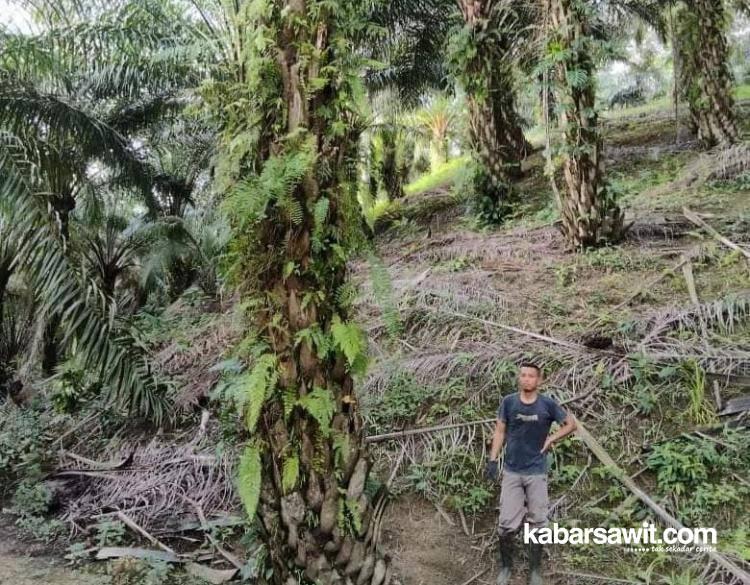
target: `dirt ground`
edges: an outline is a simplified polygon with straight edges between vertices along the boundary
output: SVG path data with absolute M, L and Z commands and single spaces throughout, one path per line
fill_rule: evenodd
M 22 552 L 14 549 L 15 543 L 8 543 L 0 536 L 0 585 L 106 585 L 109 581 L 103 577 L 99 577 L 76 571 L 64 566 L 61 561 L 44 557 L 25 556 Z
M 429 502 L 421 498 L 405 495 L 392 502 L 386 511 L 382 544 L 392 558 L 396 580 L 403 585 L 465 585 L 494 585 L 496 576 L 496 538 L 494 532 L 497 511 L 491 508 L 474 519 L 465 518 L 469 536 L 464 531 L 459 517 L 454 514 L 447 514 L 454 524 L 449 524 L 443 515 Z M 514 568 L 513 585 L 526 584 L 525 559 L 520 558 Z M 547 575 L 547 582 L 551 585 L 557 582 L 552 575 Z
M 66 561 L 51 554 L 47 545 L 20 541 L 16 536 L 13 524 L 11 519 L 0 515 L 0 585 L 108 585 L 109 581 L 105 578 L 92 575 L 65 566 Z

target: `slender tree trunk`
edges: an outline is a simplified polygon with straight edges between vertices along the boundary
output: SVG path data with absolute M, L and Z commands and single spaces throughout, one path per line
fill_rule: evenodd
M 691 119 L 691 127 L 702 147 L 727 146 L 737 142 L 739 138 L 732 92 L 733 83 L 728 61 L 728 49 L 725 31 L 726 12 L 722 0 L 691 0 L 690 6 L 679 13 L 678 37 L 676 41 L 683 70 L 683 84 Z
M 570 247 L 577 249 L 599 245 L 604 242 L 618 240 L 623 234 L 623 213 L 608 192 L 604 179 L 603 161 L 601 156 L 602 142 L 598 126 L 598 116 L 595 109 L 595 70 L 590 43 L 589 14 L 590 9 L 585 0 L 547 0 L 547 10 L 553 34 L 567 51 L 567 55 L 557 66 L 555 74 L 559 93 L 558 99 L 562 105 L 561 121 L 564 132 L 564 154 L 563 173 L 565 184 L 559 203 L 563 234 Z
M 11 267 L 12 259 L 8 258 L 9 259 L 0 259 L 0 324 L 2 324 L 4 313 L 4 302 L 8 284 L 12 273 Z
M 44 332 L 42 355 L 42 371 L 47 376 L 54 374 L 55 369 L 60 360 L 59 351 L 59 331 L 61 323 L 61 318 L 58 311 L 51 315 Z M 75 208 L 76 201 L 71 189 L 66 185 L 61 194 L 53 197 L 52 204 L 58 224 L 60 235 L 63 245 L 67 247 L 70 236 L 70 215 Z
M 398 166 L 399 135 L 397 130 L 385 129 L 382 134 L 383 155 L 382 160 L 382 175 L 385 189 L 390 199 L 393 200 L 401 198 L 404 194 L 402 181 Z
M 261 260 L 246 272 L 249 287 L 257 291 L 261 304 L 255 314 L 255 326 L 266 350 L 253 369 L 252 380 L 263 380 L 258 413 L 251 398 L 246 422 L 253 435 L 240 464 L 241 494 L 250 513 L 257 512 L 276 583 L 292 585 L 303 579 L 322 584 L 388 585 L 391 572 L 388 560 L 377 548 L 380 519 L 365 488 L 372 465 L 363 441 L 363 425 L 354 395 L 352 371 L 361 368 L 364 358 L 364 335 L 348 321 L 347 308 L 340 292 L 346 280 L 346 251 L 349 234 L 359 228 L 354 178 L 358 132 L 355 112 L 351 111 L 345 69 L 351 56 L 337 53 L 346 45 L 346 33 L 335 28 L 347 6 L 316 5 L 314 10 L 301 0 L 274 1 L 270 21 L 275 37 L 274 55 L 283 89 L 280 97 L 287 130 L 271 137 L 270 156 L 261 170 L 261 176 L 299 171 L 302 160 L 309 161 L 301 178 L 286 183 L 290 190 L 283 198 L 269 203 L 247 234 L 253 244 L 244 251 L 248 262 Z M 335 131 L 334 122 L 348 125 Z

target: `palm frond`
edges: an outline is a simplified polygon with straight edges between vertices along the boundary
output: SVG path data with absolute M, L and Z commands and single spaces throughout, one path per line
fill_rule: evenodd
M 415 104 L 421 94 L 430 89 L 445 90 L 449 85 L 443 57 L 445 43 L 450 32 L 462 22 L 454 0 L 399 0 L 395 2 L 376 2 L 366 19 L 373 24 L 374 38 L 363 39 L 362 44 L 369 47 L 368 56 L 382 65 L 371 67 L 366 74 L 366 82 L 372 90 L 395 88 L 406 103 Z
M 671 0 L 608 0 L 601 5 L 599 26 L 606 28 L 615 33 L 628 27 L 635 18 L 644 24 L 654 29 L 661 39 L 665 39 L 667 35 L 668 24 L 665 9 L 675 2 Z
M 84 160 L 100 160 L 120 173 L 115 177 L 115 182 L 138 188 L 146 205 L 152 210 L 160 208 L 152 192 L 153 180 L 152 171 L 126 137 L 80 105 L 58 95 L 42 93 L 33 86 L 6 78 L 0 81 L 0 126 L 19 137 L 31 148 L 31 143 L 38 140 L 40 130 L 45 142 L 61 146 L 75 144 L 78 156 Z
M 38 296 L 49 313 L 59 315 L 67 332 L 64 343 L 69 344 L 75 341 L 78 354 L 86 366 L 99 374 L 107 386 L 111 403 L 160 421 L 165 416 L 164 397 L 159 392 L 155 381 L 150 375 L 144 357 L 130 345 L 125 337 L 118 334 L 111 319 L 105 318 L 107 301 L 97 285 L 77 272 L 66 256 L 55 231 L 50 227 L 45 198 L 32 190 L 24 170 L 27 164 L 23 156 L 23 150 L 16 141 L 6 139 L 0 143 L 0 193 L 10 212 L 9 227 L 17 246 L 16 264 L 21 265 L 32 280 Z

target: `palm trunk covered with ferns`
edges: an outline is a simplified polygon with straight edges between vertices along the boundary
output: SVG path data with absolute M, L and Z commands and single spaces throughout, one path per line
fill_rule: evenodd
M 529 150 L 515 106 L 515 91 L 513 81 L 513 51 L 517 46 L 514 41 L 521 23 L 515 2 L 458 0 L 465 24 L 462 30 L 452 36 L 449 48 L 449 63 L 454 76 L 465 89 L 467 96 L 472 147 L 480 169 L 480 181 L 477 187 L 485 192 L 499 219 L 512 194 L 512 180 L 520 176 L 522 160 Z
M 563 143 L 560 150 L 562 161 L 564 185 L 558 201 L 561 217 L 563 234 L 570 247 L 578 249 L 620 239 L 623 232 L 623 214 L 605 181 L 602 156 L 602 143 L 595 106 L 595 67 L 593 59 L 594 47 L 589 24 L 593 7 L 585 0 L 546 0 L 546 14 L 549 34 L 547 59 L 551 62 L 557 97 L 561 112 L 560 121 L 563 132 Z
M 276 121 L 263 141 L 270 145 L 269 154 L 258 173 L 238 168 L 239 179 L 225 202 L 233 223 L 232 272 L 247 290 L 254 325 L 247 341 L 253 348 L 252 366 L 243 381 L 238 398 L 249 439 L 239 465 L 239 491 L 248 514 L 259 522 L 276 583 L 318 582 L 387 585 L 390 575 L 388 560 L 377 550 L 378 522 L 367 489 L 371 464 L 363 443 L 363 426 L 354 396 L 353 377 L 367 366 L 365 334 L 348 319 L 347 255 L 359 238 L 359 210 L 355 194 L 356 149 L 360 118 L 355 110 L 361 90 L 350 40 L 357 25 L 356 2 L 271 1 L 246 23 L 248 33 L 259 37 L 251 44 L 262 73 L 255 81 L 267 99 L 259 107 Z M 245 131 L 242 125 L 223 129 L 228 142 Z
M 701 145 L 705 148 L 730 145 L 738 141 L 739 136 L 734 109 L 732 90 L 732 78 L 728 62 L 729 54 L 725 32 L 727 15 L 722 0 L 689 0 L 678 14 L 676 30 L 677 38 L 673 39 L 680 57 L 683 94 L 688 104 L 692 129 Z

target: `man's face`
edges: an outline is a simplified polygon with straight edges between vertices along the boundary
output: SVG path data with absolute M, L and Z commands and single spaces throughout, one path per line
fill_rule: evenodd
M 540 373 L 535 368 L 529 367 L 521 367 L 519 375 L 519 381 L 521 389 L 527 391 L 532 391 L 536 389 L 540 383 L 541 377 Z

